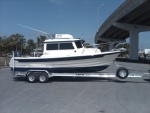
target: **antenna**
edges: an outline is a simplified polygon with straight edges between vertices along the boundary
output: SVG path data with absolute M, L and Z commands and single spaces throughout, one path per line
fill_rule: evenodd
M 49 36 L 47 37 L 54 38 L 54 34 L 51 34 L 37 29 L 26 26 L 20 24 L 16 24 L 22 27 L 30 29 L 35 31 L 40 32 L 47 35 Z

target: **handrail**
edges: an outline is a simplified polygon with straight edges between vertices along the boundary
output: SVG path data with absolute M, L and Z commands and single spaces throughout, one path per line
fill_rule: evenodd
M 13 64 L 13 68 L 12 66 L 13 71 L 12 69 L 13 74 L 15 74 L 15 69 L 14 71 L 15 65 L 15 61 L 14 57 L 15 59 L 14 51 L 12 51 L 13 57 L 12 56 Z

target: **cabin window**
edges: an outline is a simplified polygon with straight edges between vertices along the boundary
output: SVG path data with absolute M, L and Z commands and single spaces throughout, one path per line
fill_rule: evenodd
M 82 45 L 80 41 L 78 41 L 74 43 L 76 44 L 77 48 L 82 48 Z
M 71 43 L 50 43 L 52 44 L 47 44 L 46 49 L 47 50 L 61 50 L 74 49 L 73 44 Z
M 71 44 L 73 43 L 60 43 L 59 48 L 61 50 L 70 49 L 74 49 L 73 45 Z
M 58 50 L 58 44 L 47 44 L 46 50 Z

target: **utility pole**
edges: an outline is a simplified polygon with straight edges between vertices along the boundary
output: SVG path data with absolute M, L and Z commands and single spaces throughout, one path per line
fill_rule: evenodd
M 99 19 L 99 10 L 103 5 L 104 7 L 104 4 L 100 4 L 97 8 L 97 27 L 99 23 L 99 20 L 98 22 Z

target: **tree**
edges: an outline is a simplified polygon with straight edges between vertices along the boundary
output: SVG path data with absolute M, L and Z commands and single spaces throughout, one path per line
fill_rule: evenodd
M 0 53 L 2 56 L 3 46 L 3 37 L 0 36 Z
M 11 52 L 12 50 L 15 51 L 21 51 L 22 53 L 23 48 L 24 44 L 25 46 L 26 40 L 23 35 L 16 33 L 18 34 L 12 34 L 12 35 L 8 37 L 7 41 L 9 48 L 11 48 Z M 10 49 L 9 50 L 10 53 Z
M 116 49 L 123 48 L 124 48 L 126 49 L 127 50 L 120 55 L 124 56 L 126 55 L 129 54 L 129 43 L 120 43 L 122 44 L 118 44 L 116 47 Z
M 30 54 L 36 47 L 40 48 L 43 46 L 43 42 L 45 41 L 46 37 L 46 36 L 39 35 L 41 36 L 37 37 L 37 47 L 36 45 L 36 43 L 31 39 L 28 40 L 26 44 L 26 40 L 23 35 L 22 35 L 18 33 L 17 33 L 6 37 L 7 36 L 0 36 L 0 56 L 5 56 L 12 53 L 12 51 L 20 51 L 22 53 L 26 54 Z
M 84 47 L 89 48 L 93 48 L 93 46 L 92 45 L 88 43 L 84 43 Z
M 117 49 L 122 48 L 127 48 L 125 49 L 129 50 L 129 43 L 120 43 L 122 44 L 118 44 L 116 47 Z
M 37 48 L 42 48 L 43 44 L 44 40 L 45 42 L 46 36 L 39 35 L 41 36 L 37 37 Z
M 27 54 L 29 54 L 34 51 L 32 50 L 36 48 L 36 44 L 35 44 L 33 39 L 29 39 L 27 42 L 26 51 Z
M 7 37 L 6 36 L 2 36 L 1 38 L 0 36 L 0 50 L 1 54 L 0 55 L 2 56 L 6 56 L 8 52 L 9 47 L 8 49 Z

